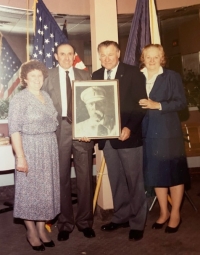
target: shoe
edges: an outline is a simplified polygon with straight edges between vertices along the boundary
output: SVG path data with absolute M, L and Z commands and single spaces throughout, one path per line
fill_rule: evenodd
M 84 236 L 88 238 L 92 238 L 95 237 L 95 233 L 93 229 L 88 227 L 88 228 L 81 229 L 78 231 L 83 232 Z
M 33 250 L 38 251 L 44 251 L 45 249 L 44 245 L 42 244 L 39 246 L 33 246 L 31 245 Z
M 54 247 L 55 245 L 55 244 L 52 240 L 49 242 L 43 242 L 43 245 L 46 247 Z
M 45 249 L 44 245 L 42 244 L 38 246 L 32 246 L 28 239 L 27 240 L 28 242 L 31 246 L 33 250 L 38 251 L 44 251 Z
M 155 222 L 152 226 L 152 229 L 161 229 L 165 224 L 166 223 L 169 221 L 169 217 L 165 222 L 161 223 L 159 223 Z
M 167 226 L 165 230 L 165 233 L 176 233 L 178 230 L 182 222 L 181 218 L 179 223 L 175 228 Z
M 129 240 L 133 240 L 133 238 L 136 242 L 137 241 L 143 238 L 143 235 L 144 231 L 142 230 L 137 230 L 131 229 L 129 233 Z
M 58 234 L 57 240 L 60 241 L 65 241 L 69 239 L 69 236 L 70 232 L 66 231 L 60 231 Z
M 111 222 L 107 224 L 101 226 L 101 230 L 106 231 L 111 231 L 115 230 L 119 228 L 124 228 L 129 227 L 129 222 L 121 223 L 117 223 Z

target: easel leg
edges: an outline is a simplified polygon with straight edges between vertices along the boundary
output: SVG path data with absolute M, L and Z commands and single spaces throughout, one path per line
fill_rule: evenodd
M 194 203 L 188 194 L 187 191 L 184 191 L 184 193 L 187 198 L 192 206 L 197 213 L 198 210 L 195 205 Z
M 198 210 L 194 203 L 188 194 L 187 191 L 184 191 L 184 193 L 190 203 L 196 212 L 198 211 Z M 151 211 L 157 199 L 157 197 L 155 196 L 151 205 L 149 208 L 149 211 Z M 171 205 L 172 203 L 171 198 L 168 194 L 168 201 Z
M 151 205 L 149 208 L 149 211 L 151 211 L 157 199 L 157 197 L 155 196 Z

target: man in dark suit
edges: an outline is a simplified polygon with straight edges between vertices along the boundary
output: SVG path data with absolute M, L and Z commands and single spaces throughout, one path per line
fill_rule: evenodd
M 72 140 L 72 133 L 71 116 L 70 108 L 72 104 L 68 103 L 72 100 L 68 96 L 72 93 L 67 91 L 72 88 L 69 86 L 72 80 L 90 80 L 90 76 L 88 72 L 81 70 L 72 67 L 75 55 L 74 48 L 69 44 L 64 43 L 57 46 L 55 53 L 55 57 L 59 64 L 59 66 L 50 70 L 48 77 L 44 82 L 43 89 L 49 94 L 53 101 L 55 107 L 58 112 L 58 119 L 59 125 L 56 132 L 57 136 L 59 151 L 60 176 L 61 196 L 61 213 L 58 218 L 57 226 L 59 231 L 58 236 L 58 241 L 64 241 L 68 239 L 70 233 L 73 231 L 75 224 L 79 230 L 83 232 L 84 236 L 90 238 L 95 237 L 95 233 L 92 227 L 93 221 L 92 198 L 93 200 L 92 177 L 92 159 L 93 147 L 94 145 L 92 141 L 86 142 Z M 71 167 L 71 154 L 73 154 L 73 160 L 75 168 L 77 184 L 77 196 L 78 200 L 76 217 L 73 214 L 73 210 L 71 196 L 71 187 L 70 183 Z
M 139 101 L 142 97 L 147 98 L 145 86 L 145 79 L 138 68 L 119 62 L 120 52 L 119 45 L 113 41 L 104 41 L 98 45 L 98 49 L 99 57 L 101 62 L 102 68 L 94 72 L 92 76 L 92 80 L 115 79 L 119 79 L 119 98 L 120 102 L 121 132 L 119 139 L 101 140 L 99 142 L 99 149 L 103 150 L 108 170 L 108 174 L 110 182 L 114 206 L 114 213 L 111 222 L 101 227 L 102 231 L 110 231 L 115 230 L 121 227 L 128 227 L 130 224 L 129 240 L 140 240 L 143 236 L 147 212 L 147 205 L 144 187 L 142 161 L 143 163 L 142 142 L 142 136 L 141 123 L 145 113 L 139 105 Z

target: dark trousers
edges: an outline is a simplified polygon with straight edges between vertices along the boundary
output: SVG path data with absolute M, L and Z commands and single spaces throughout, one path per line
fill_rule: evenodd
M 61 213 L 58 218 L 57 226 L 59 231 L 65 230 L 71 232 L 74 228 L 75 224 L 79 229 L 83 229 L 88 227 L 92 227 L 93 219 L 93 215 L 92 204 L 93 198 L 92 175 L 92 162 L 93 145 L 82 142 L 72 140 L 72 128 L 70 124 L 68 124 L 66 120 L 63 120 L 61 126 L 61 138 L 59 142 L 59 152 L 60 174 L 60 180 L 61 202 Z M 73 153 L 73 160 L 75 168 L 76 177 L 77 183 L 77 197 L 78 201 L 77 206 L 77 211 L 76 215 L 74 215 L 72 203 L 71 192 L 71 185 L 70 181 L 71 171 L 71 153 Z
M 142 166 L 143 158 L 142 147 L 133 148 L 117 149 L 112 148 L 109 141 L 107 141 L 103 150 L 108 170 L 108 174 L 110 182 L 113 199 L 114 207 L 114 213 L 111 221 L 115 223 L 123 223 L 129 221 L 131 229 L 139 230 L 143 230 L 145 225 L 147 213 L 147 205 L 144 186 L 143 174 L 143 170 Z

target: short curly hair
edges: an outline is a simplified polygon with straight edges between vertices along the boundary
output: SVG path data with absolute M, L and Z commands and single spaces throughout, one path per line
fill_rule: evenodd
M 165 66 L 166 62 L 166 58 L 165 53 L 163 47 L 159 44 L 149 44 L 145 46 L 142 50 L 141 56 L 140 59 L 140 64 L 141 62 L 140 66 L 141 68 L 145 67 L 144 60 L 144 56 L 147 50 L 151 48 L 155 48 L 159 50 L 161 53 L 161 61 L 160 65 L 163 67 Z
M 48 70 L 43 63 L 37 60 L 32 60 L 28 61 L 22 64 L 20 70 L 19 79 L 20 77 L 20 82 L 22 86 L 23 87 L 27 87 L 27 83 L 26 83 L 25 79 L 27 79 L 27 74 L 32 71 L 34 70 L 38 70 L 42 72 L 44 79 L 48 76 Z

